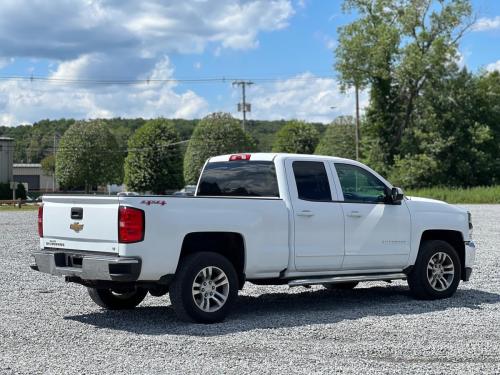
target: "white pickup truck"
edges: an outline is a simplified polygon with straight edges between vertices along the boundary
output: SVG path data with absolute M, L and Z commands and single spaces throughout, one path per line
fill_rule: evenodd
M 100 306 L 110 309 L 134 308 L 148 295 L 159 296 L 169 293 L 176 314 L 183 320 L 209 323 L 224 320 L 246 280 L 255 284 L 286 284 L 293 287 L 320 284 L 329 289 L 349 289 L 364 281 L 406 279 L 413 294 L 420 299 L 449 298 L 457 289 L 460 280 L 467 281 L 470 277 L 475 256 L 475 246 L 471 238 L 472 227 L 470 212 L 437 200 L 408 197 L 371 169 L 356 161 L 334 157 L 265 153 L 216 156 L 208 160 L 204 167 L 194 196 L 142 196 L 133 194 L 113 197 L 83 196 L 44 196 L 38 219 L 41 249 L 33 252 L 33 269 L 54 275 L 65 276 L 67 281 L 87 286 L 91 298 Z

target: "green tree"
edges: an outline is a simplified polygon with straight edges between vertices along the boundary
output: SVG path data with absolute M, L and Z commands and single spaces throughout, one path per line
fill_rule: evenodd
M 56 160 L 54 154 L 50 154 L 42 159 L 40 163 L 41 163 L 42 170 L 48 175 L 51 176 L 55 174 L 56 162 Z
M 472 23 L 468 21 L 471 14 L 471 6 L 468 0 L 344 0 L 344 11 L 355 11 L 359 16 L 355 21 L 339 29 L 339 42 L 336 52 L 336 65 L 343 88 L 358 85 L 370 87 L 370 105 L 366 114 L 369 128 L 369 135 L 374 138 L 368 144 L 372 146 L 365 157 L 383 166 L 390 166 L 394 160 L 394 156 L 401 152 L 400 147 L 405 131 L 411 127 L 418 99 L 424 87 L 429 81 L 444 76 L 449 68 L 456 61 L 458 42 L 465 31 Z
M 500 161 L 498 157 L 500 150 L 500 74 L 496 73 L 474 75 L 464 70 L 454 69 L 443 79 L 430 82 L 424 89 L 422 97 L 418 102 L 419 117 L 415 119 L 415 126 L 405 134 L 402 145 L 403 153 L 395 158 L 395 162 L 390 179 L 407 187 L 425 187 L 435 185 L 460 186 L 464 187 L 497 184 L 500 180 Z
M 406 188 L 417 188 L 426 187 L 432 185 L 436 179 L 436 174 L 439 173 L 439 164 L 433 155 L 421 154 L 414 155 L 408 155 L 403 158 L 396 156 L 394 166 L 389 175 L 389 180 L 395 185 Z
M 182 162 L 182 154 L 178 131 L 172 121 L 161 118 L 147 122 L 135 132 L 128 142 L 129 152 L 125 160 L 125 183 L 130 190 L 144 192 L 149 191 L 155 194 L 163 194 L 170 190 L 174 190 L 183 187 Z
M 95 120 L 91 121 L 80 121 L 73 124 L 64 134 L 60 141 L 57 154 L 56 167 L 56 175 L 60 185 L 64 188 L 73 188 L 84 187 L 85 191 L 89 192 L 92 187 L 109 183 L 120 183 L 123 175 L 123 154 L 119 148 L 116 140 L 110 132 L 104 122 L 100 120 Z
M 255 143 L 248 133 L 242 130 L 240 123 L 229 114 L 225 113 L 214 113 L 207 116 L 200 121 L 194 130 L 186 151 L 184 162 L 184 176 L 187 184 L 196 184 L 202 168 L 206 160 L 211 157 L 222 154 L 245 152 L 252 151 L 255 147 Z
M 275 141 L 272 148 L 273 152 L 279 152 L 303 154 L 313 154 L 319 140 L 319 133 L 313 126 L 302 121 L 292 120 L 280 129 L 276 135 Z
M 327 128 L 318 145 L 315 150 L 315 154 L 321 155 L 334 156 L 352 159 L 355 159 L 355 119 L 351 116 L 340 116 L 333 121 Z

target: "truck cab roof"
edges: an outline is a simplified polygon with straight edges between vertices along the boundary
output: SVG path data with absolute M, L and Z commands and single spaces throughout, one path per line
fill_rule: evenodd
M 208 162 L 219 162 L 235 160 L 242 160 L 265 161 L 274 161 L 275 159 L 288 158 L 300 159 L 309 160 L 331 160 L 335 162 L 345 162 L 357 164 L 354 160 L 331 156 L 315 155 L 298 154 L 284 153 L 236 153 L 234 154 L 228 154 L 216 156 L 209 159 Z

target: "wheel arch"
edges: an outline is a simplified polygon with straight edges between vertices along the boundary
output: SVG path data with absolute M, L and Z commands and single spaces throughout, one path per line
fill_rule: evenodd
M 425 230 L 422 234 L 419 245 L 419 249 L 424 241 L 435 240 L 439 240 L 444 241 L 450 244 L 456 251 L 458 255 L 460 261 L 461 271 L 461 279 L 464 280 L 465 276 L 465 245 L 463 235 L 460 231 L 452 230 Z
M 177 267 L 177 270 L 185 257 L 191 254 L 204 251 L 217 253 L 224 256 L 233 264 L 238 276 L 240 290 L 243 286 L 245 281 L 245 270 L 246 258 L 244 237 L 241 233 L 233 232 L 206 232 L 193 232 L 186 234 L 183 240 L 179 259 Z

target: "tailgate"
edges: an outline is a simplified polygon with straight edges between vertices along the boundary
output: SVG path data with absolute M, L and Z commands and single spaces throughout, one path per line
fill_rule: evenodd
M 114 253 L 118 253 L 118 217 L 119 201 L 118 197 L 70 196 L 43 196 L 43 238 L 41 238 L 41 247 L 74 250 Z

